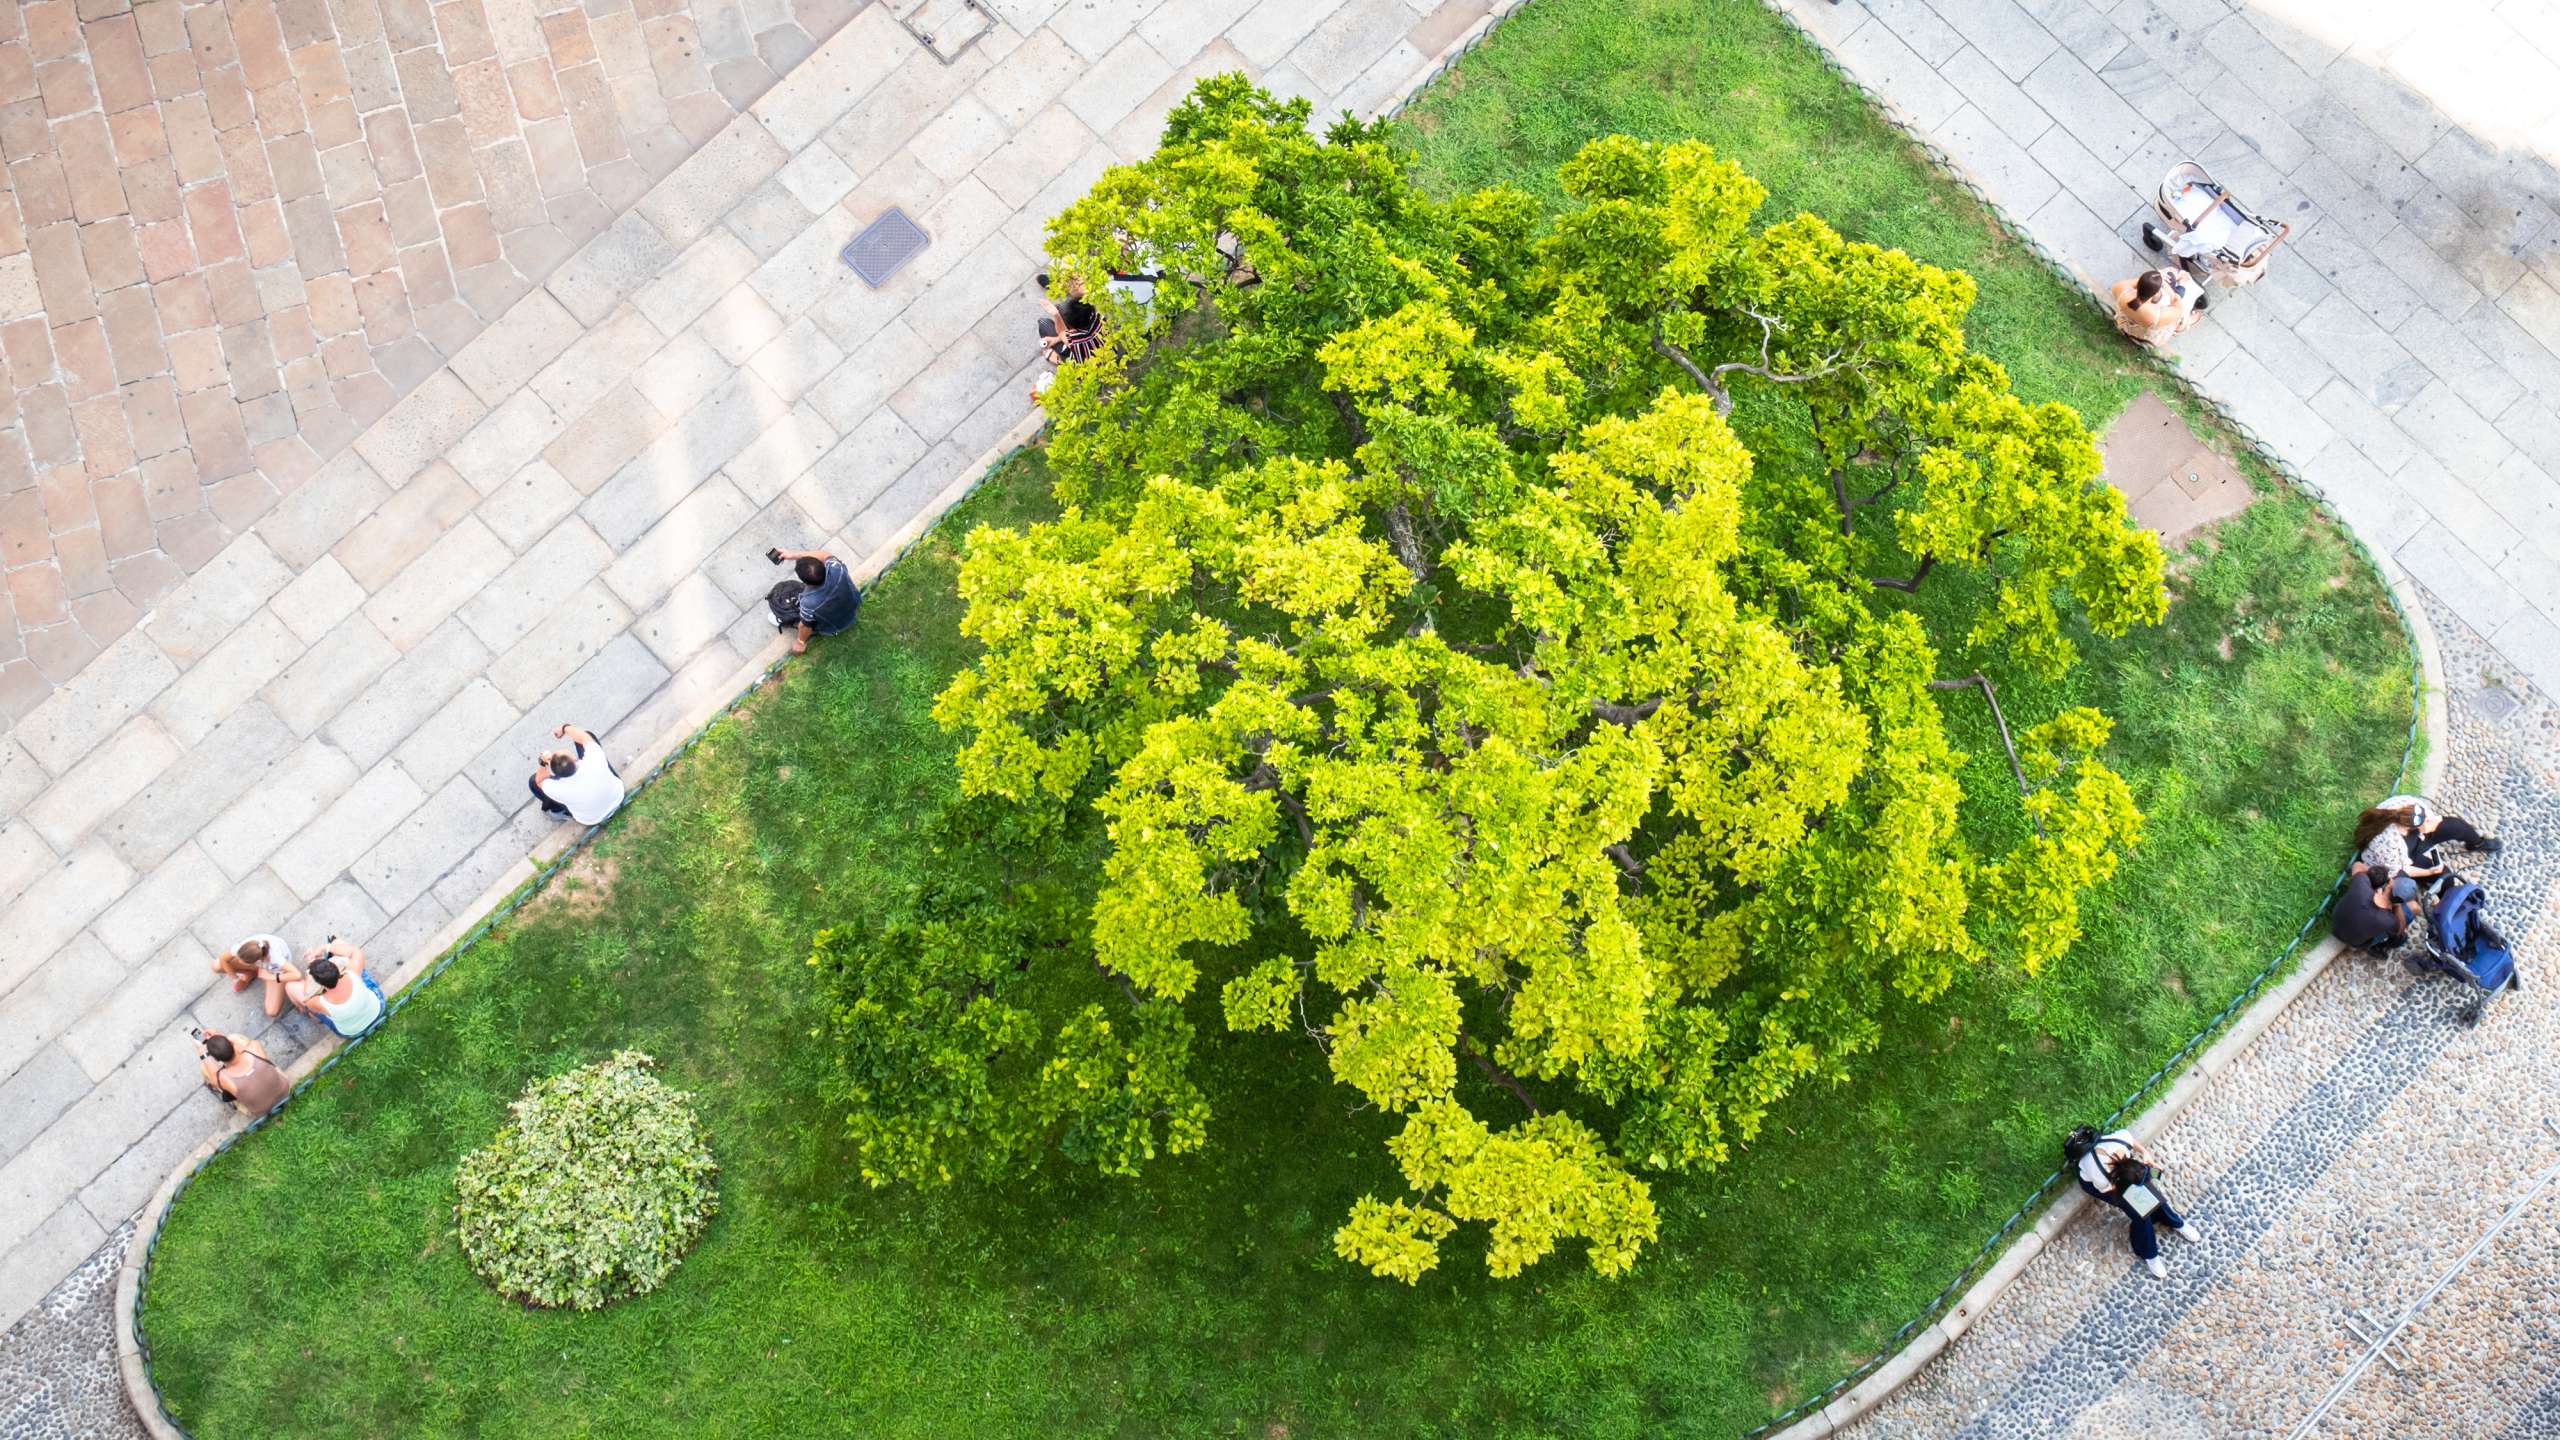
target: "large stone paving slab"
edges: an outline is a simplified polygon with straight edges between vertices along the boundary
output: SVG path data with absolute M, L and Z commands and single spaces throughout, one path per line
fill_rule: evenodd
M 221 457 L 192 428 L 199 413 L 219 422 L 231 373 L 261 353 L 252 301 L 337 306 L 409 360 L 365 351 L 381 388 L 288 485 L 267 480 L 253 443 L 237 478 L 267 485 L 251 504 L 140 477 L 195 550 L 151 550 L 165 585 L 49 695 L 34 696 L 0 747 L 0 1023 L 31 1039 L 0 1079 L 29 1102 L 26 1143 L 0 1158 L 2 1323 L 115 1232 L 146 1182 L 216 1123 L 181 1040 L 190 1017 L 260 1034 L 298 1053 L 308 1027 L 268 1020 L 205 972 L 208 955 L 251 931 L 276 930 L 298 947 L 334 932 L 364 943 L 387 971 L 466 920 L 550 833 L 524 791 L 534 751 L 572 720 L 604 733 L 620 760 L 732 691 L 779 641 L 761 613 L 765 545 L 825 546 L 869 576 L 1030 413 L 1041 224 L 1108 165 L 1143 154 L 1195 76 L 1253 64 L 1227 30 L 1261 16 L 1255 45 L 1346 87 L 1318 107 L 1378 102 L 1486 13 L 1482 2 L 1224 6 L 1213 23 L 1181 4 L 1110 0 L 1021 5 L 954 64 L 943 65 L 881 8 L 696 0 L 336 0 L 292 9 L 380 18 L 436 219 L 494 230 L 497 260 L 514 279 L 465 285 L 453 302 L 471 311 L 469 334 L 432 327 L 368 232 L 347 230 L 315 194 L 281 207 L 288 259 L 249 266 L 212 324 L 173 334 L 169 359 L 190 475 Z M 834 261 L 835 248 L 891 204 L 922 217 L 935 243 L 890 283 L 873 291 Z M 554 211 L 564 199 L 531 120 L 563 122 L 587 171 L 640 178 L 585 210 L 574 240 Z M 515 73 L 501 34 L 529 16 L 563 112 L 524 121 L 503 133 Z M 51 260 L 0 267 L 0 297 L 61 302 L 93 294 L 49 280 Z M 51 529 L 0 515 L 9 564 L 34 573 Z M 203 6 L 210 27 L 263 0 Z M 754 64 L 717 37 L 755 33 Z
M 0 716 L 23 716 L 414 389 L 451 364 L 481 393 L 508 387 L 560 322 L 517 303 L 866 3 L 859 0 L 29 0 L 0 7 L 0 569 Z M 473 342 L 503 315 L 512 333 Z

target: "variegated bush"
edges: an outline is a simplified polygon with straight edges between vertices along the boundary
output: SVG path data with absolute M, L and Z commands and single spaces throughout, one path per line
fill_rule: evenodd
M 456 1167 L 459 1243 L 474 1269 L 501 1292 L 534 1306 L 592 1309 L 657 1288 L 698 1239 L 718 1206 L 715 1165 L 687 1093 L 673 1090 L 649 1073 L 655 1061 L 643 1052 L 621 1050 L 609 1059 L 539 1082 L 512 1105 L 513 1123 Z

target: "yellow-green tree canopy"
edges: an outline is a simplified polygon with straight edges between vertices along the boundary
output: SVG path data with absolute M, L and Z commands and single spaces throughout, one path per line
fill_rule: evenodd
M 1433 201 L 1412 188 L 1383 128 L 1345 121 L 1319 142 L 1305 116 L 1231 75 L 1202 82 L 1150 160 L 1114 169 L 1049 229 L 1054 268 L 1096 290 L 1115 270 L 1163 273 L 1151 313 L 1108 299 L 1111 343 L 1048 388 L 1060 517 L 970 537 L 963 626 L 985 651 L 940 697 L 967 794 L 1053 815 L 1090 810 L 1108 830 L 1089 952 L 1147 1014 L 1302 1035 L 1336 1080 L 1400 1124 L 1388 1147 L 1403 1193 L 1362 1199 L 1335 1236 L 1343 1256 L 1410 1282 L 1466 1227 L 1480 1227 L 1490 1270 L 1509 1276 L 1573 1241 L 1601 1273 L 1624 1271 L 1656 1231 L 1648 1175 L 1724 1164 L 1784 1096 L 1877 1046 L 1886 987 L 1925 1001 L 1974 963 L 2046 964 L 2076 937 L 2078 896 L 2109 875 L 2141 824 L 2093 711 L 2032 718 L 2014 739 L 2015 789 L 1967 797 L 1943 717 L 1996 699 L 2001 676 L 2071 665 L 2070 624 L 2110 634 L 2161 615 L 2161 554 L 2102 483 L 2089 432 L 2066 407 L 2026 405 L 1962 333 L 1972 282 L 1800 217 L 1760 225 L 1761 186 L 1702 144 L 1596 140 L 1565 166 L 1562 215 L 1504 189 Z M 2026 812 L 2013 843 L 1988 851 L 1958 821 L 1963 804 Z M 1748 452 L 1729 419 L 1737 404 L 1799 442 L 1782 455 Z M 1963 588 L 1924 608 L 1912 592 L 1953 571 Z M 1207 1122 L 1184 1093 L 1185 1138 Z

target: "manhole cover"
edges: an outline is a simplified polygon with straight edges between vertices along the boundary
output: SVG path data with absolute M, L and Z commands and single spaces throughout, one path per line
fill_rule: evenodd
M 928 235 L 901 209 L 892 207 L 853 238 L 840 253 L 845 263 L 868 284 L 877 289 L 931 243 Z
M 2522 700 L 2515 692 L 2500 685 L 2491 685 L 2474 692 L 2471 698 L 2472 709 L 2485 721 L 2494 724 L 2504 722 L 2521 708 Z

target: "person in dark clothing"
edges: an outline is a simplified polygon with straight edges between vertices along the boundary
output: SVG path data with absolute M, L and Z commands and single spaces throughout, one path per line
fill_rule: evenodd
M 2418 914 L 2415 882 L 2379 867 L 2357 864 L 2333 910 L 2332 934 L 2346 945 L 2381 952 L 2400 940 Z
M 1070 278 L 1066 284 L 1067 298 L 1061 301 L 1042 300 L 1049 313 L 1039 326 L 1043 356 L 1053 364 L 1088 358 L 1100 345 L 1101 312 L 1085 298 L 1085 287 L 1080 280 Z M 1050 283 L 1050 276 L 1044 272 L 1036 278 L 1044 290 Z
M 798 597 L 796 619 L 779 619 L 778 628 L 794 633 L 793 653 L 804 653 L 811 637 L 837 634 L 850 627 L 857 619 L 862 597 L 843 562 L 824 552 L 795 552 L 778 550 L 767 552 L 777 563 L 790 562 L 802 588 Z

